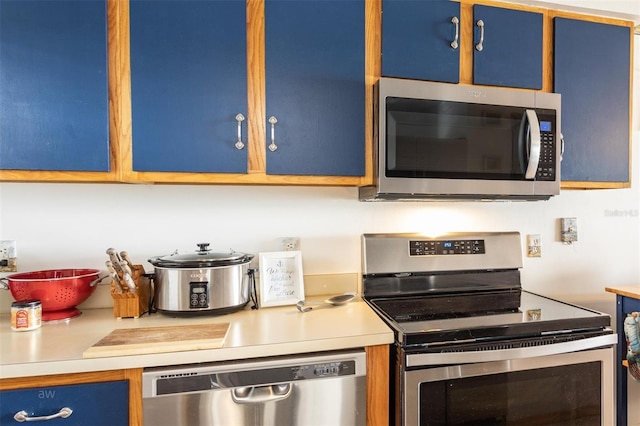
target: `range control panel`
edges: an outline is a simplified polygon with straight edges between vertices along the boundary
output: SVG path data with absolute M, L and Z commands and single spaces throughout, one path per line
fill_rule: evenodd
M 208 282 L 190 282 L 189 299 L 189 308 L 194 309 L 209 308 Z
M 409 256 L 440 255 L 478 254 L 485 254 L 485 241 L 481 239 L 475 239 L 471 240 L 409 240 Z

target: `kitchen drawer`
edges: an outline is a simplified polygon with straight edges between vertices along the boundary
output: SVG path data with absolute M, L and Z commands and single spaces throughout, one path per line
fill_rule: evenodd
M 54 415 L 60 412 L 65 406 L 73 411 L 67 418 L 57 418 L 49 420 L 45 424 L 55 425 L 59 424 L 63 425 L 122 426 L 129 425 L 129 403 L 128 399 L 129 385 L 127 380 L 74 385 L 39 387 L 17 390 L 9 390 L 0 392 L 0 425 L 14 425 L 18 422 L 13 418 L 19 411 L 25 411 L 30 418 Z

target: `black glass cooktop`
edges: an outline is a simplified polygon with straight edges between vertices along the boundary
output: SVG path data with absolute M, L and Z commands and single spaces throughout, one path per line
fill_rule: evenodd
M 513 291 L 481 292 L 470 294 L 449 294 L 425 297 L 370 298 L 366 300 L 395 331 L 397 342 L 403 346 L 444 344 L 448 343 L 455 344 L 461 342 L 519 338 L 566 333 L 578 330 L 596 330 L 606 328 L 611 324 L 609 315 L 555 300 L 529 292 L 512 290 Z

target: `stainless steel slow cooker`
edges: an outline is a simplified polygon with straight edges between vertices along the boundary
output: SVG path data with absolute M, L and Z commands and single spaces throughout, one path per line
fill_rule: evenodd
M 209 243 L 199 243 L 198 248 L 194 253 L 182 254 L 177 253 L 148 259 L 155 269 L 155 307 L 160 312 L 171 315 L 216 314 L 227 314 L 241 309 L 249 302 L 251 288 L 250 284 L 249 265 L 254 256 L 252 255 L 233 251 L 228 253 L 215 253 L 208 250 Z

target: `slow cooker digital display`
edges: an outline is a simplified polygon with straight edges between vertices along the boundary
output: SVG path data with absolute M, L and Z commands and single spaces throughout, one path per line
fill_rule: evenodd
M 209 308 L 208 282 L 190 282 L 189 303 L 190 309 L 196 309 Z

